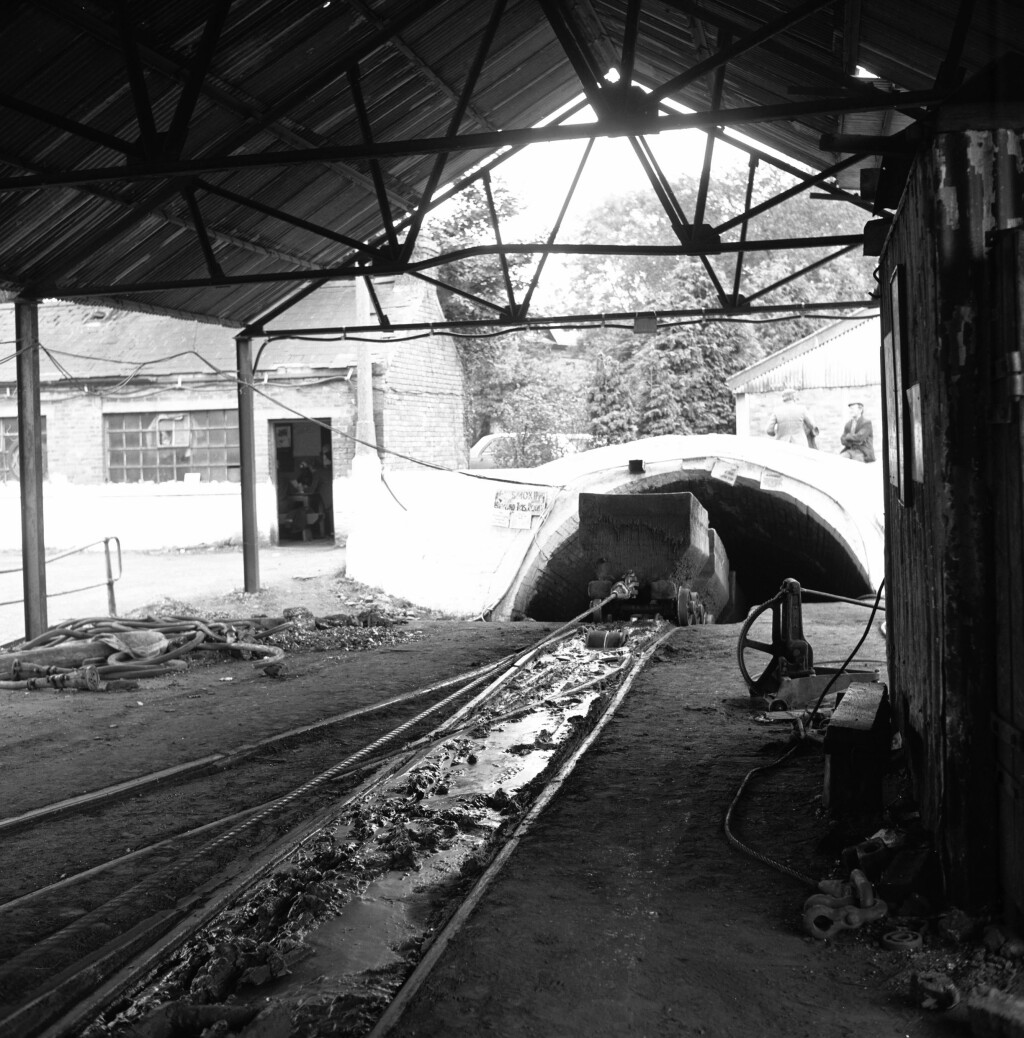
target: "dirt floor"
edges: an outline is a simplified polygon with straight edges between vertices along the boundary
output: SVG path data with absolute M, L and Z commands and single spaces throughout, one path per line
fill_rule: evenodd
M 792 725 L 772 723 L 750 698 L 735 665 L 738 624 L 681 629 L 641 677 L 604 733 L 524 839 L 395 1022 L 392 1033 L 411 1036 L 621 1035 L 798 1036 L 969 1035 L 968 995 L 991 987 L 1024 996 L 1022 943 L 990 926 L 999 920 L 959 917 L 936 898 L 911 904 L 904 919 L 871 922 L 823 942 L 806 935 L 801 913 L 811 888 L 729 844 L 722 818 L 750 769 L 776 761 L 789 747 Z M 337 651 L 298 646 L 289 655 L 289 680 L 269 681 L 238 663 L 190 670 L 132 696 L 93 697 L 2 692 L 0 758 L 5 816 L 306 723 L 344 709 L 349 688 L 384 687 L 390 692 L 413 688 L 525 646 L 551 625 L 475 623 L 440 619 L 349 581 L 335 570 L 266 584 L 265 591 L 180 597 L 156 593 L 133 612 L 200 613 L 205 616 L 278 615 L 298 604 L 321 616 L 373 608 L 407 620 L 402 641 Z M 843 877 L 842 849 L 895 822 L 881 812 L 838 821 L 821 808 L 824 756 L 811 739 L 782 766 L 755 776 L 735 810 L 734 832 L 745 845 L 811 878 Z M 805 607 L 805 629 L 819 662 L 843 659 L 860 637 L 868 611 L 842 604 Z M 924 935 L 921 950 L 887 950 L 879 941 L 899 923 Z M 944 977 L 955 987 L 955 1007 L 942 1011 L 927 994 Z M 884 659 L 884 640 L 875 626 L 857 657 L 869 663 Z M 44 879 L 67 869 L 68 847 L 60 846 L 40 868 Z M 886 788 L 890 799 L 904 791 L 896 768 Z

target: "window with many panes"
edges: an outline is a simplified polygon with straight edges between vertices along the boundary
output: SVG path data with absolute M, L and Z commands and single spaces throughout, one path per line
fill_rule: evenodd
M 20 481 L 19 468 L 19 437 L 17 417 L 1 417 L 0 422 L 0 482 L 16 482 Z M 41 417 L 41 434 L 43 478 L 47 478 L 46 418 Z
M 110 482 L 121 483 L 182 481 L 187 474 L 198 474 L 203 482 L 229 480 L 229 470 L 238 471 L 239 450 L 237 409 L 182 412 L 157 412 L 109 414 L 104 417 L 107 461 L 107 477 Z

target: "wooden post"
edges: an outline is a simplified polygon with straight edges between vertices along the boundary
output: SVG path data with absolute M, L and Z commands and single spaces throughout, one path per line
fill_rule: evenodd
M 240 461 L 244 587 L 246 592 L 253 593 L 260 591 L 258 531 L 255 488 L 255 444 L 253 390 L 253 372 L 250 336 L 238 335 L 236 339 L 236 351 L 239 439 Z
M 19 438 L 19 459 L 25 631 L 27 639 L 35 638 L 48 628 L 47 607 L 43 495 L 42 422 L 40 403 L 39 339 L 38 332 L 38 301 L 18 296 L 15 303 L 17 395 Z

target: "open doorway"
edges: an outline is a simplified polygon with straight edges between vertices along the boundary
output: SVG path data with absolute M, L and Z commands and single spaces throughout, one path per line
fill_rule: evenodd
M 271 455 L 274 460 L 274 480 L 277 491 L 278 511 L 278 542 L 303 542 L 320 541 L 334 538 L 332 445 L 329 419 L 305 420 L 270 421 Z

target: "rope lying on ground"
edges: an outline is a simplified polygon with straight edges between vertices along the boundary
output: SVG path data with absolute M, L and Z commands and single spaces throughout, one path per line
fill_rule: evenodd
M 108 689 L 107 679 L 137 679 L 163 675 L 186 666 L 181 657 L 199 649 L 227 652 L 243 658 L 257 657 L 252 666 L 272 675 L 286 656 L 281 647 L 264 643 L 264 639 L 294 625 L 292 621 L 275 618 L 211 621 L 175 616 L 135 620 L 103 617 L 69 621 L 52 627 L 35 638 L 0 655 L 0 663 L 11 678 L 0 681 L 0 688 L 33 690 L 51 688 L 102 691 Z M 82 649 L 75 659 L 75 647 Z

